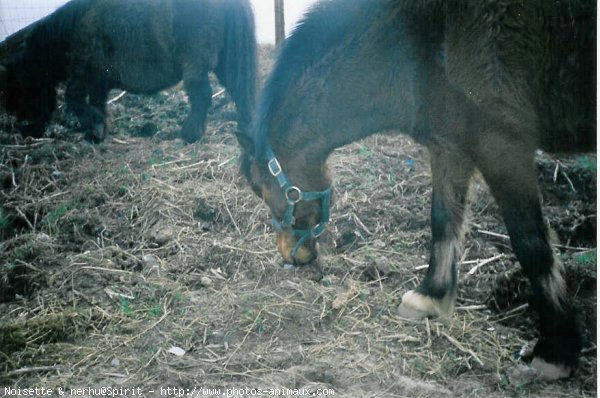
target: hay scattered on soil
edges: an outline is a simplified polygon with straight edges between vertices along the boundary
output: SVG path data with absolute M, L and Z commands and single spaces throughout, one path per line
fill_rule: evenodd
M 518 396 L 596 396 L 596 156 L 576 156 L 559 160 L 542 154 L 538 160 L 546 213 L 563 246 L 558 248 L 566 267 L 569 286 L 582 313 L 587 349 L 575 378 L 555 384 L 511 384 L 508 379 L 523 346 L 535 338 L 531 311 L 527 306 L 528 285 L 516 263 L 494 203 L 481 181 L 474 184 L 472 208 L 460 272 L 461 282 L 456 313 L 450 320 L 404 321 L 395 314 L 402 293 L 415 286 L 425 272 L 428 254 L 430 177 L 426 151 L 404 137 L 378 135 L 336 151 L 329 162 L 334 171 L 336 198 L 331 226 L 323 238 L 321 263 L 325 276 L 318 279 L 310 269 L 284 270 L 277 255 L 267 209 L 251 192 L 237 172 L 238 148 L 233 136 L 235 113 L 226 96 L 216 97 L 203 141 L 186 146 L 176 137 L 188 106 L 180 87 L 151 96 L 126 95 L 109 105 L 112 134 L 102 145 L 87 144 L 60 110 L 45 139 L 31 140 L 15 135 L 9 118 L 4 114 L 0 128 L 0 239 L 0 383 L 16 387 L 49 387 L 140 386 L 146 391 L 163 387 L 195 388 L 330 388 L 343 397 Z M 272 50 L 262 50 L 264 74 L 272 63 Z M 173 346 L 185 350 L 182 356 L 171 353 Z

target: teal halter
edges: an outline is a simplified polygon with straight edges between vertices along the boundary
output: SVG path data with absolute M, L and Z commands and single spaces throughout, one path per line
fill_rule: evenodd
M 322 191 L 304 192 L 297 187 L 293 185 L 289 179 L 285 174 L 270 145 L 267 145 L 266 152 L 268 170 L 272 176 L 276 178 L 279 186 L 283 191 L 286 199 L 286 206 L 283 218 L 280 222 L 273 216 L 272 221 L 274 227 L 277 231 L 281 231 L 288 227 L 290 227 L 294 236 L 298 238 L 297 242 L 292 251 L 290 256 L 294 257 L 301 246 L 307 239 L 319 237 L 325 231 L 325 225 L 330 221 L 331 187 Z M 315 226 L 308 229 L 295 229 L 293 226 L 295 221 L 294 214 L 296 204 L 302 201 L 312 201 L 315 200 L 321 200 L 321 221 Z

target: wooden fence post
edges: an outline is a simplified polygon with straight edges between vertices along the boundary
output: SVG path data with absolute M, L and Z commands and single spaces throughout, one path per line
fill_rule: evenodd
M 285 29 L 284 6 L 284 0 L 274 0 L 275 18 L 275 40 L 276 46 L 279 46 L 281 42 L 285 39 Z

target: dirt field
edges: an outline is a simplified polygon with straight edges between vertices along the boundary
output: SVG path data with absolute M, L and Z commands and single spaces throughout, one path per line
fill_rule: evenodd
M 570 288 L 580 313 L 586 340 L 580 367 L 574 379 L 550 384 L 511 378 L 514 369 L 524 363 L 518 353 L 535 339 L 532 316 L 527 306 L 528 285 L 509 246 L 497 209 L 483 183 L 475 181 L 461 272 L 457 309 L 451 320 L 404 321 L 396 313 L 402 293 L 411 288 L 425 275 L 429 236 L 430 175 L 427 152 L 403 136 L 375 136 L 340 149 L 329 160 L 334 173 L 336 198 L 330 225 L 321 245 L 322 278 L 314 268 L 283 269 L 266 208 L 238 174 L 238 148 L 233 136 L 235 111 L 224 95 L 215 98 L 205 138 L 197 144 L 184 145 L 177 134 L 189 106 L 180 87 L 151 96 L 125 95 L 109 105 L 112 134 L 103 144 L 88 144 L 60 109 L 43 140 L 26 140 L 14 133 L 10 118 L 3 116 L 0 133 L 0 386 L 23 388 L 68 388 L 138 387 L 149 396 L 160 396 L 161 386 L 188 390 L 163 390 L 163 397 L 194 391 L 194 396 L 211 396 L 205 388 L 267 388 L 305 389 L 345 397 L 596 397 L 596 154 L 557 158 L 541 154 L 538 158 L 545 213 L 556 233 Z M 263 74 L 270 68 L 272 50 L 263 49 Z M 256 391 L 235 396 L 257 396 Z M 96 396 L 87 390 L 79 396 Z

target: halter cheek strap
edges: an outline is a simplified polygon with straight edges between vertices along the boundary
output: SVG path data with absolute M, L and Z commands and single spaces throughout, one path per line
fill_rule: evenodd
M 281 231 L 288 227 L 292 229 L 292 234 L 298 239 L 291 253 L 294 258 L 303 243 L 310 238 L 317 238 L 325 231 L 325 225 L 329 222 L 330 216 L 331 194 L 331 187 L 321 191 L 305 192 L 294 186 L 284 172 L 271 147 L 267 145 L 266 151 L 267 163 L 268 169 L 271 175 L 276 178 L 279 186 L 283 191 L 286 199 L 286 205 L 283 217 L 281 221 L 273 217 L 272 222 L 274 227 L 277 231 Z M 321 219 L 317 225 L 308 229 L 298 229 L 292 228 L 295 222 L 294 213 L 296 204 L 302 201 L 313 201 L 316 200 L 321 200 Z

